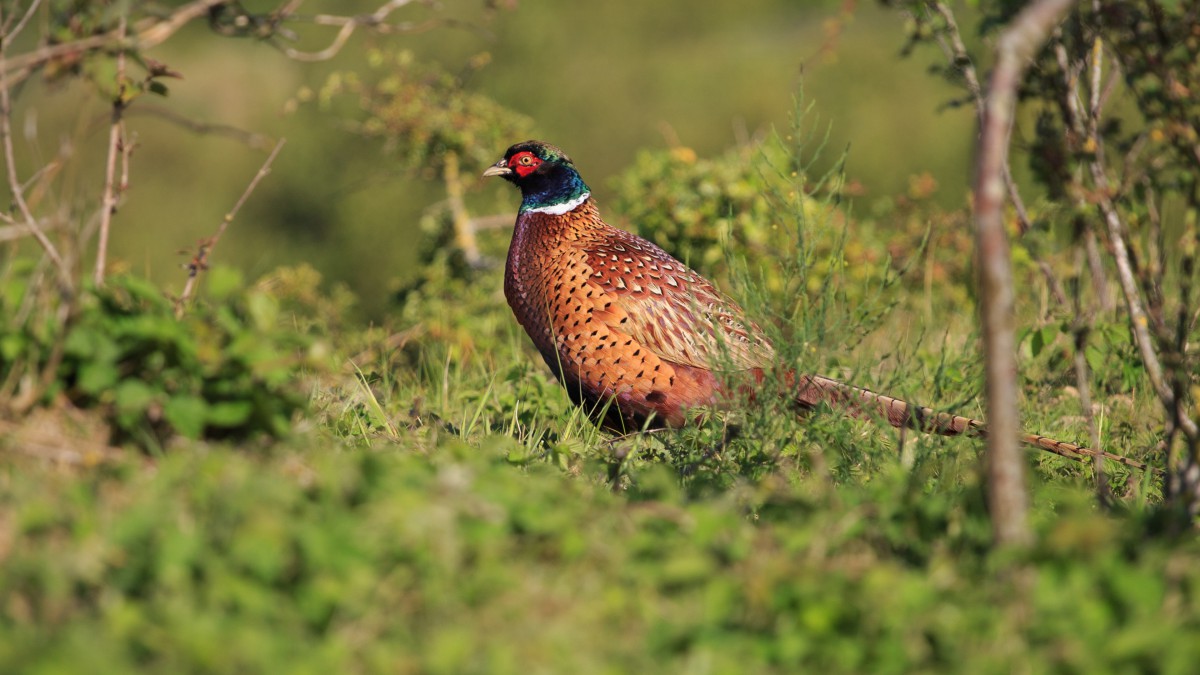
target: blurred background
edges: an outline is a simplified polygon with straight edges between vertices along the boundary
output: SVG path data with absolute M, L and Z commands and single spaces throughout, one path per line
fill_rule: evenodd
M 195 22 L 149 54 L 179 73 L 166 98 L 144 97 L 129 108 L 128 129 L 136 138 L 128 192 L 113 222 L 113 267 L 147 275 L 174 293 L 183 285 L 188 250 L 215 231 L 278 138 L 288 139 L 269 177 L 260 185 L 220 243 L 212 262 L 238 267 L 251 279 L 281 265 L 312 264 L 328 282 L 346 284 L 359 298 L 359 309 L 367 319 L 386 314 L 390 297 L 415 275 L 422 217 L 447 199 L 439 169 L 358 131 L 354 105 L 320 103 L 320 94 L 338 74 L 363 72 L 379 48 L 407 52 L 414 60 L 438 65 L 466 89 L 489 97 L 514 114 L 515 126 L 570 153 L 603 205 L 612 201 L 614 180 L 643 151 L 677 147 L 709 159 L 773 130 L 786 130 L 798 96 L 814 105 L 817 118 L 832 129 L 828 162 L 849 147 L 847 170 L 859 211 L 918 186 L 945 207 L 966 203 L 974 119 L 970 108 L 941 106 L 957 92 L 926 70 L 941 56 L 926 50 L 903 58 L 905 17 L 873 2 L 770 0 L 576 3 L 446 0 L 439 9 L 414 3 L 397 11 L 391 18 L 431 23 L 413 34 L 381 36 L 359 31 L 333 61 L 305 64 L 285 57 L 278 46 L 257 39 L 217 37 L 204 22 Z M 109 111 L 77 78 L 63 82 L 29 81 L 16 99 L 17 153 L 32 164 L 65 152 L 75 159 L 62 201 L 87 214 L 102 182 Z M 519 138 L 479 140 L 461 159 L 467 203 L 473 216 L 514 215 L 519 198 L 509 185 L 477 178 L 480 171 Z M 301 10 L 345 15 L 375 10 L 379 2 L 309 2 Z M 336 29 L 311 25 L 298 26 L 296 48 L 320 49 L 331 41 Z M 245 2 L 246 11 L 269 11 L 276 3 Z

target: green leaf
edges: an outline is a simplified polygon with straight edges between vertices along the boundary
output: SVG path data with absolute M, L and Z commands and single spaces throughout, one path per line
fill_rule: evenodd
M 247 309 L 254 325 L 259 331 L 266 331 L 275 327 L 279 313 L 279 307 L 277 302 L 272 296 L 262 292 L 252 292 L 247 295 Z
M 16 333 L 6 333 L 0 336 L 0 360 L 7 364 L 15 361 L 17 357 L 25 348 L 27 340 L 24 336 Z
M 1046 343 L 1045 334 L 1046 328 L 1041 328 L 1043 329 L 1034 330 L 1031 335 L 1030 347 L 1032 356 L 1036 357 L 1041 353 L 1044 348 Z
M 179 434 L 189 438 L 199 438 L 203 432 L 208 411 L 208 406 L 204 399 L 197 396 L 184 394 L 172 397 L 164 406 L 164 414 L 167 420 Z
M 140 379 L 128 378 L 120 382 L 115 389 L 115 400 L 116 414 L 118 425 L 126 429 L 137 426 L 155 399 L 157 394 L 156 390 Z
M 213 403 L 208 408 L 206 420 L 208 424 L 216 427 L 227 428 L 238 427 L 247 421 L 253 411 L 253 404 L 248 401 L 222 401 Z
M 221 301 L 227 299 L 244 286 L 244 277 L 240 270 L 227 266 L 214 266 L 207 274 L 207 289 L 210 297 L 215 301 Z
M 78 384 L 79 388 L 86 394 L 95 396 L 114 387 L 119 379 L 119 372 L 114 363 L 107 361 L 91 361 L 80 366 Z
M 115 405 L 119 413 L 139 414 L 145 411 L 156 396 L 156 391 L 142 380 L 136 379 L 125 379 L 118 384 L 115 390 Z

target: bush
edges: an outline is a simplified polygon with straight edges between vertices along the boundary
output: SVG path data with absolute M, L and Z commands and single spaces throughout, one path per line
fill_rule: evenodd
M 78 407 L 102 409 L 117 442 L 132 440 L 151 448 L 162 446 L 174 437 L 247 440 L 263 435 L 277 437 L 287 433 L 292 415 L 303 408 L 308 395 L 301 385 L 313 340 L 283 324 L 277 298 L 260 289 L 240 290 L 234 274 L 220 271 L 212 277 L 213 303 L 199 303 L 182 318 L 176 318 L 174 304 L 154 285 L 133 277 L 113 277 L 103 289 L 88 291 L 78 304 L 78 312 L 67 324 L 63 336 L 45 336 L 62 340 L 62 356 L 54 385 L 46 391 L 49 398 L 61 393 Z M 32 339 L 27 336 L 8 336 L 10 342 Z M 53 350 L 43 344 L 42 354 Z

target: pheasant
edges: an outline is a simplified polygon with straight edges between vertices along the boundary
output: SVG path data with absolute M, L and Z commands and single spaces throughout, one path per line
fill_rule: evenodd
M 704 277 L 647 240 L 607 224 L 571 159 L 559 147 L 529 140 L 512 146 L 482 176 L 500 176 L 520 189 L 522 197 L 506 262 L 504 290 L 508 305 L 574 403 L 584 406 L 600 425 L 618 431 L 685 425 L 691 409 L 728 407 L 732 402 L 728 383 L 741 375 L 747 389 L 760 382 L 774 363 L 773 346 L 739 306 Z M 978 420 L 936 411 L 818 375 L 783 374 L 796 405 L 807 410 L 823 402 L 852 415 L 941 435 L 986 435 L 986 426 Z M 1027 433 L 1020 439 L 1027 445 L 1074 459 L 1097 455 L 1144 470 L 1149 467 L 1131 459 Z

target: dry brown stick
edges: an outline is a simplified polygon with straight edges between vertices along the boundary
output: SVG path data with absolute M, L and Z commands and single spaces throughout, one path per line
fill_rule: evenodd
M 225 215 L 216 232 L 213 236 L 201 241 L 196 254 L 187 266 L 188 276 L 184 288 L 176 302 L 175 312 L 177 316 L 181 316 L 188 300 L 193 292 L 195 283 L 201 270 L 207 269 L 209 257 L 228 227 L 261 180 L 270 172 L 271 166 L 287 139 L 281 138 L 276 144 L 241 196 L 230 211 Z
M 1014 321 L 1014 296 L 1009 248 L 1003 222 L 1004 189 L 1003 170 L 1007 163 L 1009 134 L 1016 107 L 1017 89 L 1030 59 L 1072 4 L 1074 0 L 1037 0 L 1021 11 L 1001 34 L 997 44 L 997 62 L 990 81 L 981 126 L 975 190 L 976 234 L 980 280 L 980 307 L 985 365 L 988 417 L 992 429 L 988 439 L 988 499 L 995 541 L 1001 545 L 1026 546 L 1032 539 L 1027 520 L 1028 502 L 1023 461 L 1017 442 L 1020 432 L 1017 403 Z
M 116 90 L 112 105 L 109 137 L 105 167 L 105 177 L 101 205 L 100 221 L 93 281 L 97 288 L 103 284 L 105 277 L 109 236 L 112 217 L 117 208 L 118 196 L 116 185 L 116 172 L 118 157 L 127 157 L 122 149 L 124 132 L 123 117 L 126 90 L 125 75 L 126 56 L 123 49 L 118 52 L 116 59 Z M 122 15 L 119 20 L 117 35 L 118 41 L 124 42 L 127 26 L 127 17 Z
M 24 197 L 24 192 L 17 175 L 17 168 L 12 137 L 11 121 L 12 111 L 10 95 L 11 83 L 7 74 L 7 47 L 18 34 L 14 32 L 0 36 L 0 142 L 2 142 L 6 172 L 12 197 L 25 223 L 29 230 L 55 266 L 65 288 L 69 290 L 73 288 L 74 284 L 67 264 L 55 245 L 49 239 L 33 214 Z M 38 5 L 35 1 L 16 27 L 23 28 L 28 17 Z

